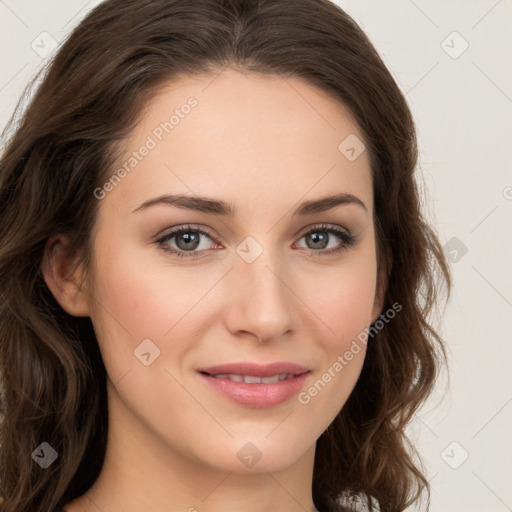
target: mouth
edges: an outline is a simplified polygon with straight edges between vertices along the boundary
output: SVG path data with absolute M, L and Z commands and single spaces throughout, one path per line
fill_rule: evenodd
M 268 408 L 277 406 L 289 400 L 299 392 L 310 372 L 309 368 L 292 363 L 279 362 L 265 365 L 259 365 L 251 363 L 233 363 L 195 370 L 198 374 L 208 385 L 210 389 L 233 402 L 249 408 Z

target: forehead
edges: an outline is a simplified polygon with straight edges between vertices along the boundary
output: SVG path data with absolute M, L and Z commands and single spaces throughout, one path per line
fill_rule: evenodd
M 361 197 L 370 208 L 372 201 L 370 164 L 362 142 L 363 136 L 347 108 L 317 88 L 298 78 L 245 73 L 227 69 L 221 72 L 193 77 L 182 77 L 164 86 L 142 111 L 139 122 L 126 142 L 117 166 L 124 166 L 129 172 L 109 196 L 133 209 L 149 197 L 169 193 L 185 193 L 236 199 L 238 203 L 257 202 L 261 205 L 289 202 L 340 192 L 351 193 Z M 347 145 L 355 148 L 357 158 L 351 153 L 346 153 Z

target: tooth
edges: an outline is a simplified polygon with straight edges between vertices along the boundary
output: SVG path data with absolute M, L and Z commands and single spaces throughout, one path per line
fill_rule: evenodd
M 243 382 L 243 377 L 240 375 L 233 374 L 229 374 L 227 377 L 231 380 L 238 382 Z
M 262 378 L 261 377 L 249 376 L 243 376 L 243 381 L 246 383 L 252 384 L 255 383 L 260 383 L 262 382 Z
M 244 382 L 250 384 L 261 383 L 270 384 L 278 382 L 285 380 L 291 379 L 295 376 L 293 374 L 281 373 L 283 374 L 278 374 L 268 377 L 260 377 L 247 375 L 229 374 L 220 374 L 212 375 L 216 378 L 227 378 L 233 381 L 240 382 Z
M 277 374 L 271 377 L 264 377 L 261 379 L 262 383 L 271 384 L 271 383 L 275 383 L 279 381 L 279 375 Z

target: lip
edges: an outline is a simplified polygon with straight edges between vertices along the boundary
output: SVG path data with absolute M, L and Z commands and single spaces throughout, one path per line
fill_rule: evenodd
M 282 404 L 297 394 L 303 386 L 310 372 L 308 368 L 293 363 L 279 362 L 262 365 L 246 362 L 232 363 L 197 369 L 198 375 L 216 392 L 236 403 L 251 408 L 270 408 Z M 233 381 L 228 378 L 221 378 L 213 377 L 214 374 L 229 374 L 248 375 L 258 377 L 269 377 L 282 373 L 292 374 L 292 378 L 270 384 L 260 383 L 248 384 L 244 382 Z

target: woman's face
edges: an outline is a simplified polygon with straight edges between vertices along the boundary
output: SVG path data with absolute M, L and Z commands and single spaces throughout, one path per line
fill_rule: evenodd
M 315 442 L 340 411 L 357 381 L 365 356 L 365 344 L 353 341 L 381 313 L 376 300 L 377 263 L 373 221 L 372 183 L 368 155 L 361 144 L 362 134 L 345 110 L 318 90 L 300 80 L 239 73 L 230 69 L 198 79 L 184 78 L 167 86 L 146 108 L 107 184 L 95 193 L 100 204 L 93 236 L 93 260 L 88 273 L 88 307 L 108 374 L 109 410 L 116 427 L 145 436 L 149 451 L 179 456 L 227 472 L 277 471 L 313 454 Z

